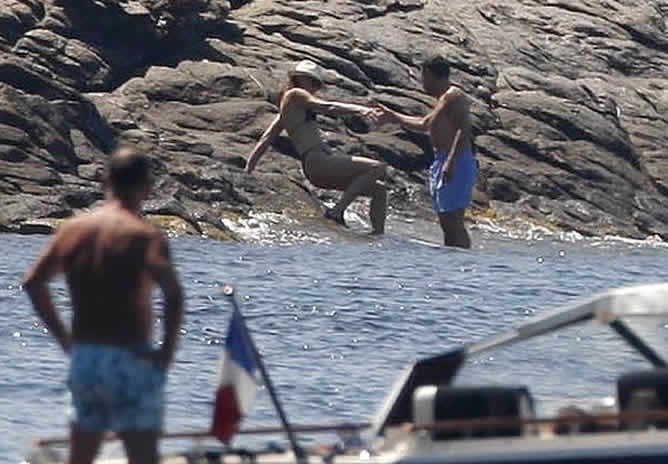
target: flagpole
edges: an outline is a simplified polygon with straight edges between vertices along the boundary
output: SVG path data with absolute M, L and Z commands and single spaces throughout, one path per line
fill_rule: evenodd
M 294 431 L 288 421 L 269 376 L 265 368 L 259 353 L 252 339 L 244 318 L 240 310 L 234 294 L 234 288 L 230 285 L 225 285 L 223 292 L 230 300 L 234 310 L 240 318 L 245 336 L 259 369 L 272 401 L 278 414 L 294 453 L 299 463 L 307 463 L 306 455 L 303 450 L 299 447 Z

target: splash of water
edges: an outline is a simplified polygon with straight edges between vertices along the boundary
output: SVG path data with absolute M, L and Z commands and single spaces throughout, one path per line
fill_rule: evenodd
M 327 239 L 316 234 L 310 233 L 304 230 L 297 221 L 282 214 L 272 213 L 258 213 L 251 211 L 247 218 L 240 218 L 236 220 L 222 219 L 224 225 L 241 237 L 250 242 L 265 245 L 292 245 L 296 243 L 328 243 Z

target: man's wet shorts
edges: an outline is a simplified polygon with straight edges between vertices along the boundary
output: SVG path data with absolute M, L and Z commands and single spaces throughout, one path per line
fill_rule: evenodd
M 133 431 L 161 431 L 164 417 L 164 388 L 166 375 L 165 371 L 146 359 L 138 356 L 138 352 L 146 352 L 152 349 L 149 345 L 132 346 L 127 348 L 110 345 L 79 343 L 72 346 L 68 383 L 71 401 L 68 411 L 71 421 L 85 431 L 98 432 L 109 430 L 116 432 Z
M 435 159 L 430 168 L 430 189 L 433 207 L 437 213 L 445 213 L 465 209 L 469 206 L 472 200 L 472 194 L 477 178 L 479 169 L 478 162 L 474 153 L 471 149 L 458 153 L 453 170 L 450 182 L 444 179 L 441 187 L 437 188 L 442 172 L 443 166 L 447 159 L 446 152 L 440 152 L 435 154 Z

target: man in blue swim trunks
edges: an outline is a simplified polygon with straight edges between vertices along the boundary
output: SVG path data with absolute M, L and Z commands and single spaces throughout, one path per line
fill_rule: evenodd
M 130 147 L 122 147 L 110 157 L 106 178 L 107 201 L 103 206 L 68 220 L 60 227 L 26 275 L 23 284 L 36 311 L 70 359 L 68 386 L 72 397 L 69 464 L 89 464 L 96 457 L 106 430 L 116 432 L 123 441 L 130 464 L 158 463 L 157 441 L 162 429 L 166 371 L 175 353 L 182 317 L 183 295 L 170 255 L 167 240 L 160 231 L 140 218 L 141 205 L 148 197 L 152 183 L 150 160 Z M 48 286 L 49 281 L 61 273 L 65 274 L 73 309 L 71 332 L 64 324 L 54 307 Z M 165 333 L 161 349 L 153 349 L 151 296 L 154 282 L 162 290 L 165 301 Z
M 433 206 L 438 215 L 440 224 L 443 231 L 445 245 L 470 249 L 471 241 L 464 223 L 464 211 L 471 204 L 473 190 L 478 174 L 478 164 L 471 141 L 470 100 L 460 88 L 450 85 L 449 79 L 450 65 L 440 54 L 427 59 L 422 66 L 422 81 L 425 92 L 438 99 L 436 105 L 427 115 L 415 117 L 402 114 L 380 105 L 381 121 L 392 121 L 410 130 L 429 132 L 435 152 L 435 158 L 430 169 L 430 188 Z

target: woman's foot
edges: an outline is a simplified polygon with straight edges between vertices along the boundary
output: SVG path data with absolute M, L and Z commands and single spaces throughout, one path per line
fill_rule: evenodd
M 333 209 L 329 208 L 328 207 L 325 211 L 324 216 L 327 219 L 332 220 L 345 227 L 348 227 L 344 220 L 343 213 L 338 214 L 338 215 L 334 213 Z

